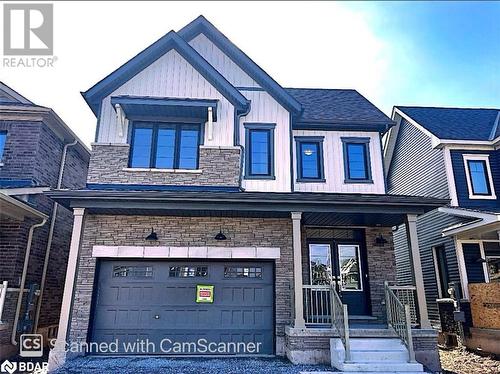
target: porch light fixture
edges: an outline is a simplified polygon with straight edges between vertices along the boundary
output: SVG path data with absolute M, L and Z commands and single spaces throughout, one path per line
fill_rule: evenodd
M 227 240 L 227 238 L 224 233 L 223 233 L 221 229 L 220 229 L 219 233 L 214 237 L 214 239 L 220 241 Z
M 151 232 L 145 239 L 145 240 L 150 241 L 154 241 L 158 240 L 158 238 L 157 233 L 153 230 L 155 229 L 151 228 Z
M 379 236 L 375 238 L 375 242 L 374 245 L 377 246 L 381 247 L 385 245 L 388 241 L 380 234 Z

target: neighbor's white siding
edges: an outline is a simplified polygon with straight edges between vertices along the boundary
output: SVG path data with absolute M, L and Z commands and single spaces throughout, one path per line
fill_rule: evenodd
M 212 141 L 208 141 L 205 131 L 205 145 L 233 146 L 234 112 L 234 106 L 221 94 L 175 50 L 171 50 L 121 86 L 103 100 L 98 138 L 98 143 L 127 143 L 127 130 L 120 138 L 117 123 L 116 114 L 110 103 L 111 96 L 128 95 L 166 97 L 191 98 L 218 99 L 218 119 L 214 126 L 214 136 Z
M 251 112 L 246 116 L 241 118 L 240 125 L 240 141 L 243 146 L 245 145 L 245 132 L 244 123 L 276 123 L 274 135 L 274 160 L 275 180 L 249 180 L 243 179 L 242 184 L 243 188 L 248 191 L 281 192 L 291 192 L 290 159 L 290 116 L 288 111 L 284 108 L 266 92 L 260 91 L 241 91 L 251 102 Z
M 294 130 L 293 136 L 324 136 L 323 148 L 325 183 L 300 183 L 294 181 L 295 191 L 308 192 L 325 192 L 348 193 L 363 193 L 384 194 L 385 190 L 384 177 L 379 134 L 375 132 L 314 131 L 302 130 Z M 373 184 L 359 183 L 344 183 L 345 176 L 344 171 L 343 146 L 341 139 L 343 137 L 369 137 L 370 141 L 369 146 Z M 295 176 L 297 176 L 296 146 L 294 141 L 293 151 Z
M 203 34 L 200 34 L 188 43 L 214 67 L 222 75 L 233 85 L 237 87 L 259 87 L 259 85 L 232 60 Z

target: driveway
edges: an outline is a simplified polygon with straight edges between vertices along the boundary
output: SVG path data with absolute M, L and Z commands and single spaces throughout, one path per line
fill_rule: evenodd
M 170 358 L 141 358 L 137 357 L 123 358 L 101 357 L 82 357 L 67 362 L 65 366 L 53 373 L 68 374 L 85 372 L 89 374 L 96 373 L 102 374 L 107 373 L 131 373 L 135 374 L 144 373 L 181 374 L 230 374 L 253 373 L 286 374 L 297 374 L 303 371 L 335 371 L 331 367 L 324 365 L 293 365 L 288 360 L 281 358 Z

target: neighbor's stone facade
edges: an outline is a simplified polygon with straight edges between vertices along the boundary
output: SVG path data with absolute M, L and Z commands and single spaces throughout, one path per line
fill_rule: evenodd
M 235 147 L 219 147 L 199 146 L 199 170 L 180 170 L 148 169 L 136 170 L 128 168 L 130 144 L 93 144 L 87 183 L 114 184 L 174 185 L 230 186 L 236 187 L 240 186 L 240 149 Z
M 209 246 L 236 247 L 249 246 L 280 247 L 280 258 L 275 263 L 275 299 L 277 354 L 283 354 L 282 348 L 284 344 L 285 326 L 290 324 L 291 320 L 292 286 L 293 282 L 292 225 L 291 219 L 277 218 L 237 218 L 145 216 L 86 215 L 85 219 L 79 256 L 69 335 L 69 342 L 85 342 L 88 338 L 92 294 L 95 286 L 96 258 L 91 257 L 93 245 L 109 245 L 146 246 L 152 243 L 144 240 L 152 226 L 160 239 L 153 245 L 164 246 Z M 219 230 L 221 226 L 229 239 L 225 241 L 215 241 L 214 236 Z

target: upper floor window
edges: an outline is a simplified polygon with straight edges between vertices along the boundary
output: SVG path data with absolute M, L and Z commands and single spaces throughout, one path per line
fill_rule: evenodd
M 6 131 L 0 131 L 0 163 L 3 157 L 4 150 L 6 141 L 7 133 Z
M 198 169 L 198 160 L 201 128 L 199 124 L 182 124 L 166 123 L 144 122 L 134 122 L 132 127 L 131 142 L 131 149 L 129 166 L 133 168 L 152 168 L 175 169 Z
M 245 176 L 246 179 L 274 179 L 274 132 L 275 124 L 245 124 L 246 171 Z
M 372 183 L 370 162 L 369 147 L 370 138 L 342 138 L 344 153 L 344 161 L 345 183 Z
M 295 137 L 296 144 L 297 172 L 299 182 L 319 182 L 324 181 L 323 152 L 323 137 Z
M 488 155 L 463 155 L 465 165 L 467 182 L 469 193 L 469 198 L 475 199 L 480 198 L 495 198 L 494 188 L 489 165 Z

